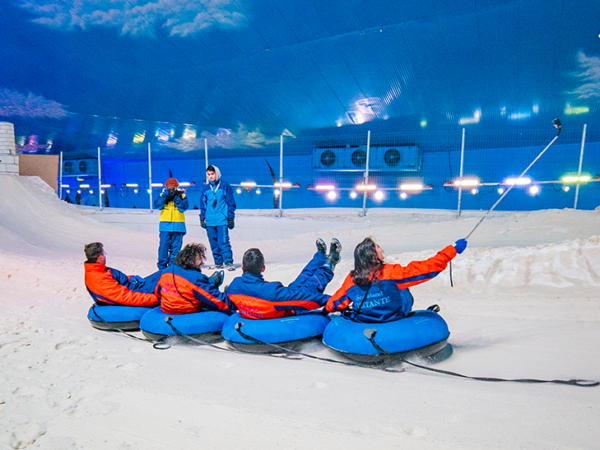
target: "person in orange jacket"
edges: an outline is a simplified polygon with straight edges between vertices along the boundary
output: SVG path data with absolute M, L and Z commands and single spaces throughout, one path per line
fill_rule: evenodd
M 85 286 L 96 304 L 101 306 L 108 305 L 139 306 L 156 306 L 160 303 L 158 297 L 153 293 L 161 273 L 157 272 L 145 278 L 138 276 L 128 276 L 118 270 L 106 266 L 107 255 L 101 242 L 94 242 L 84 246 L 84 252 L 87 259 L 84 264 L 85 272 Z
M 161 302 L 161 311 L 170 314 L 186 314 L 212 310 L 232 314 L 236 307 L 219 288 L 224 278 L 224 271 L 217 271 L 210 278 L 201 272 L 201 266 L 205 260 L 206 250 L 203 244 L 194 243 L 186 245 L 175 257 L 174 264 L 163 270 L 157 285 L 155 291 Z
M 393 321 L 403 318 L 411 311 L 414 300 L 408 288 L 427 281 L 438 275 L 456 255 L 462 253 L 467 245 L 467 241 L 463 239 L 458 240 L 454 246 L 448 246 L 429 259 L 422 261 L 414 261 L 405 266 L 398 264 L 384 264 L 383 249 L 369 236 L 358 244 L 354 252 L 355 267 L 346 278 L 342 285 L 329 299 L 326 305 L 327 312 L 344 311 L 345 316 L 356 322 L 367 323 L 377 323 Z

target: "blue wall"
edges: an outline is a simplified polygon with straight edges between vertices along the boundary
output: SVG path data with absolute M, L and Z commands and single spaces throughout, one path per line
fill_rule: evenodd
M 453 188 L 445 188 L 443 183 L 458 177 L 460 165 L 460 151 L 423 152 L 422 170 L 418 172 L 374 172 L 370 174 L 370 182 L 382 187 L 392 188 L 411 178 L 419 178 L 427 185 L 431 184 L 433 188 L 417 194 L 409 194 L 406 199 L 399 199 L 399 191 L 385 191 L 385 200 L 381 202 L 368 198 L 367 207 L 457 209 L 458 191 Z M 300 208 L 341 207 L 362 207 L 362 195 L 353 200 L 349 197 L 350 191 L 341 191 L 337 200 L 326 199 L 325 193 L 307 189 L 318 184 L 332 184 L 338 187 L 351 187 L 362 182 L 362 173 L 316 171 L 312 169 L 312 155 L 285 156 L 283 169 L 284 181 L 300 184 L 298 188 L 285 189 L 283 200 L 284 209 Z M 476 175 L 485 183 L 501 182 L 507 177 L 519 175 L 544 148 L 531 147 L 465 150 L 464 177 Z M 102 166 L 102 181 L 115 186 L 108 188 L 109 207 L 149 208 L 148 187 L 148 161 L 105 161 Z M 522 187 L 515 187 L 498 206 L 497 210 L 531 210 L 573 208 L 575 194 L 575 187 L 564 193 L 561 183 L 540 184 L 541 192 L 533 197 Z M 210 159 L 210 163 L 219 167 L 225 180 L 234 185 L 244 181 L 254 181 L 260 185 L 273 185 L 273 180 L 266 160 L 270 163 L 279 181 L 279 156 Z M 164 183 L 169 176 L 169 169 L 180 182 L 192 182 L 196 185 L 186 188 L 192 209 L 199 206 L 199 195 L 205 172 L 205 159 L 174 159 L 162 161 L 152 161 L 153 183 Z M 556 181 L 568 173 L 576 173 L 578 169 L 580 146 L 576 144 L 552 146 L 526 174 L 535 181 Z M 496 186 L 481 186 L 475 196 L 468 189 L 463 191 L 462 209 L 488 210 L 499 197 Z M 272 209 L 274 205 L 273 188 L 262 188 L 260 193 L 243 191 L 235 194 L 238 209 Z M 580 186 L 578 209 L 593 209 L 600 205 L 600 181 Z M 594 176 L 600 175 L 600 143 L 586 144 L 582 172 Z M 83 204 L 98 204 L 97 177 L 86 177 L 82 182 L 92 185 L 95 194 L 90 196 L 84 188 L 81 195 Z M 70 200 L 74 201 L 77 182 L 73 177 L 63 179 L 63 183 L 71 186 Z M 139 183 L 138 193 L 131 188 L 121 186 L 126 183 Z M 160 193 L 161 188 L 153 188 L 154 198 Z

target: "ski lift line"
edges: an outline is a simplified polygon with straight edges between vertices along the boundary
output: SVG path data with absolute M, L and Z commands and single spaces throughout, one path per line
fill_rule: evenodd
M 528 379 L 507 379 L 491 377 L 474 377 L 454 372 L 425 366 L 413 363 L 403 358 L 399 357 L 398 360 L 413 366 L 422 369 L 445 375 L 454 376 L 461 378 L 470 379 L 478 381 L 495 382 L 512 382 L 534 384 L 558 384 L 582 387 L 595 387 L 600 385 L 600 381 L 594 380 L 575 379 L 563 380 L 558 379 L 554 380 Z M 365 329 L 364 334 L 376 350 L 385 355 L 392 355 L 375 342 L 376 329 Z
M 562 130 L 562 126 L 560 121 L 557 117 L 553 121 L 554 125 L 558 130 L 557 134 L 552 140 L 537 156 L 521 174 L 517 179 L 515 183 L 510 185 L 508 188 L 494 204 L 481 218 L 475 226 L 471 231 L 464 239 L 468 240 L 473 233 L 479 226 L 491 211 L 492 212 L 495 208 L 503 199 L 517 184 L 518 180 L 520 180 L 537 161 L 550 147 L 558 138 Z

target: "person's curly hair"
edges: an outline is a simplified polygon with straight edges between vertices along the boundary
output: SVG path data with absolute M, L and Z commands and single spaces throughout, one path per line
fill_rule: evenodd
M 199 270 L 196 264 L 196 257 L 199 256 L 201 265 L 205 260 L 206 248 L 203 244 L 199 243 L 192 243 L 186 245 L 177 255 L 175 259 L 174 264 L 184 269 L 189 270 Z
M 356 246 L 354 253 L 354 270 L 351 271 L 352 278 L 355 284 L 362 287 L 368 285 L 369 282 L 373 282 L 379 279 L 384 263 L 378 256 L 375 242 L 372 237 L 368 237 Z

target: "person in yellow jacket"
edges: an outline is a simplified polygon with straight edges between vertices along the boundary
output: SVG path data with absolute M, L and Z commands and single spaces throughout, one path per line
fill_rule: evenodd
M 175 178 L 169 178 L 165 184 L 165 188 L 160 195 L 154 202 L 154 208 L 160 210 L 160 223 L 159 230 L 160 242 L 158 252 L 158 268 L 163 269 L 173 264 L 176 257 L 182 247 L 183 237 L 186 233 L 185 217 L 184 212 L 188 209 L 189 205 L 185 190 L 178 188 L 179 184 Z

